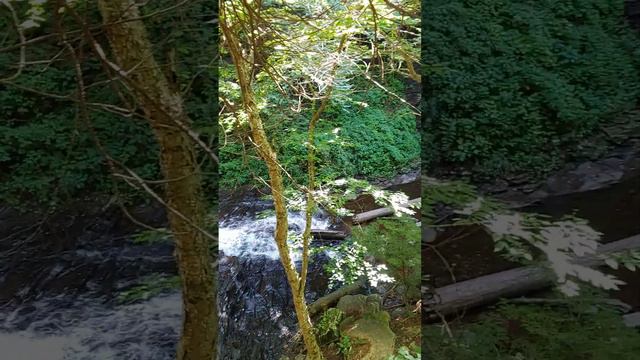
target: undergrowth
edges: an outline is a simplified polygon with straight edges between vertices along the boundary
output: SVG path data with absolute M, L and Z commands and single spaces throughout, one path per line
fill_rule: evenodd
M 354 228 L 352 234 L 354 241 L 363 245 L 376 260 L 386 264 L 391 276 L 396 282 L 404 288 L 405 301 L 409 302 L 420 297 L 421 272 L 421 254 L 420 250 L 421 242 L 421 228 L 417 226 L 414 219 L 403 217 L 401 218 L 385 218 L 377 220 L 365 226 Z
M 332 100 L 322 115 L 315 132 L 317 179 L 319 183 L 328 182 L 338 178 L 359 177 L 371 180 L 393 176 L 403 171 L 419 166 L 420 152 L 420 141 L 416 126 L 415 114 L 395 98 L 369 82 L 355 79 L 346 95 Z M 297 101 L 282 98 L 273 84 L 265 80 L 256 85 L 256 91 L 266 98 L 266 103 L 261 112 L 265 127 L 283 167 L 292 178 L 286 177 L 286 181 L 305 182 L 307 171 L 307 128 L 311 115 L 309 110 L 298 112 L 294 111 Z M 224 145 L 220 148 L 221 184 L 222 188 L 232 188 L 242 185 L 262 185 L 257 178 L 268 178 L 266 167 L 258 158 L 252 145 L 247 143 L 248 125 L 240 118 L 221 119 L 222 127 L 220 137 Z M 390 76 L 385 81 L 385 86 L 402 97 L 406 85 L 400 80 Z M 230 97 L 234 97 L 234 89 L 221 88 Z M 223 68 L 220 74 L 226 74 Z
M 540 176 L 560 165 L 574 154 L 582 141 L 592 136 L 605 123 L 614 119 L 617 114 L 636 107 L 640 92 L 640 44 L 637 34 L 624 23 L 623 1 L 597 0 L 564 1 L 542 0 L 528 0 L 450 1 L 438 0 L 424 3 L 425 13 L 429 14 L 423 38 L 424 45 L 426 108 L 423 163 L 431 169 L 437 166 L 468 169 L 479 179 L 491 179 L 496 176 L 518 173 Z
M 478 321 L 451 327 L 453 337 L 449 337 L 441 325 L 428 325 L 423 330 L 424 348 L 429 359 L 438 360 L 493 360 L 498 359 L 555 360 L 578 359 L 601 360 L 634 360 L 640 358 L 640 332 L 625 326 L 620 315 L 613 308 L 582 299 L 585 301 L 569 301 L 561 306 L 554 306 L 501 304 L 494 311 L 482 315 Z

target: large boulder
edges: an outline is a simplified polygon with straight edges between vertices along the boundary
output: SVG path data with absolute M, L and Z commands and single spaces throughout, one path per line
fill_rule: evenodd
M 382 310 L 382 299 L 377 295 L 348 295 L 341 298 L 337 306 L 345 314 L 345 318 L 340 325 L 340 331 L 343 336 L 347 336 L 351 339 L 352 348 L 350 358 L 366 360 L 386 360 L 394 353 L 395 335 L 389 327 L 390 316 L 387 312 Z

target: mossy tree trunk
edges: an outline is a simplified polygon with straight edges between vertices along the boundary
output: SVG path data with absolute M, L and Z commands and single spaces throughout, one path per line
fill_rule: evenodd
M 289 247 L 287 243 L 288 235 L 288 228 L 287 207 L 285 202 L 282 170 L 275 151 L 271 145 L 265 132 L 253 90 L 251 86 L 251 76 L 239 42 L 232 30 L 226 25 L 226 19 L 222 19 L 220 23 L 225 39 L 227 47 L 234 63 L 241 92 L 243 107 L 247 115 L 253 141 L 260 156 L 267 165 L 276 216 L 276 227 L 274 236 L 281 262 L 284 268 L 291 289 L 296 315 L 307 353 L 307 360 L 322 360 L 323 356 L 315 336 L 304 294 L 304 286 L 289 253 Z M 224 6 L 221 6 L 221 13 L 224 17 Z
M 171 230 L 175 238 L 177 261 L 183 289 L 183 328 L 177 355 L 178 360 L 209 360 L 216 358 L 217 319 L 216 296 L 208 238 L 203 231 L 205 209 L 202 194 L 202 189 L 194 142 L 186 130 L 190 125 L 190 120 L 185 111 L 182 97 L 172 90 L 154 57 L 151 44 L 144 24 L 141 20 L 137 3 L 132 0 L 99 0 L 99 7 L 113 54 L 117 62 L 111 66 L 117 68 L 119 74 L 134 96 L 138 104 L 142 108 L 160 146 L 160 160 L 165 182 L 165 194 Z

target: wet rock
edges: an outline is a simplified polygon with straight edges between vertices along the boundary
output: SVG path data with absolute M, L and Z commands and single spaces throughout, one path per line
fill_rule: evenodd
M 539 184 L 527 184 L 523 186 L 520 189 L 523 193 L 528 194 L 535 192 L 539 187 Z
M 405 307 L 397 307 L 391 311 L 391 314 L 390 314 L 393 319 L 396 319 L 410 316 L 412 314 L 411 310 L 410 310 Z
M 554 195 L 560 195 L 575 192 L 579 192 L 593 190 L 618 182 L 624 174 L 622 167 L 623 163 L 620 159 L 611 158 L 596 162 L 588 161 L 579 165 L 574 169 L 562 171 L 553 176 L 547 181 L 545 190 Z
M 397 185 L 405 184 L 413 182 L 419 179 L 421 171 L 420 169 L 415 169 L 400 175 L 388 180 L 371 181 L 371 183 L 375 185 L 380 187 L 385 188 Z
M 503 193 L 509 190 L 509 186 L 510 186 L 509 182 L 503 179 L 497 179 L 495 183 L 490 184 L 486 184 L 480 187 L 481 191 L 487 193 L 492 194 L 496 194 Z
M 506 182 L 507 180 L 510 185 L 522 185 L 526 183 L 530 180 L 529 176 L 525 174 L 520 174 L 512 176 L 506 178 Z
M 515 208 L 528 206 L 546 198 L 601 189 L 637 176 L 640 172 L 640 144 L 629 144 L 612 150 L 605 156 L 599 159 L 567 164 L 564 168 L 555 172 L 545 180 L 537 182 L 532 182 L 523 175 L 511 177 L 506 179 L 509 184 L 506 190 L 504 180 L 499 179 L 492 183 L 480 185 L 480 189 L 483 193 L 487 193 Z

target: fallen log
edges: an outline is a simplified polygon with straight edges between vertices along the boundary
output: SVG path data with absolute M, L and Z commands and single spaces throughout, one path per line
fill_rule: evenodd
M 449 315 L 461 310 L 491 304 L 502 298 L 506 298 L 518 296 L 528 292 L 543 289 L 553 284 L 555 277 L 551 270 L 543 265 L 536 265 L 516 268 L 448 285 L 434 290 L 434 296 L 432 300 L 423 303 L 429 320 L 436 320 L 441 316 Z M 598 256 L 628 250 L 640 248 L 640 235 L 634 236 L 599 246 L 597 254 L 579 258 L 574 261 L 578 264 L 592 267 L 601 265 L 602 261 Z
M 341 240 L 346 238 L 347 237 L 347 233 L 343 231 L 335 230 L 313 229 L 311 231 L 312 236 L 316 239 L 323 240 Z
M 364 279 L 361 279 L 352 284 L 342 287 L 339 289 L 316 300 L 316 301 L 309 305 L 308 310 L 310 316 L 313 316 L 325 310 L 332 305 L 338 302 L 343 296 L 356 294 L 362 292 L 365 288 L 366 284 Z
M 394 214 L 394 210 L 391 208 L 379 208 L 381 209 L 376 209 L 353 215 L 352 221 L 354 224 L 358 224 L 366 222 L 374 219 L 379 217 L 386 216 Z M 408 201 L 407 205 L 415 205 L 420 204 L 422 198 L 416 198 Z
M 640 327 L 640 312 L 634 312 L 636 313 L 627 314 L 623 316 L 623 320 L 626 326 L 631 327 Z

